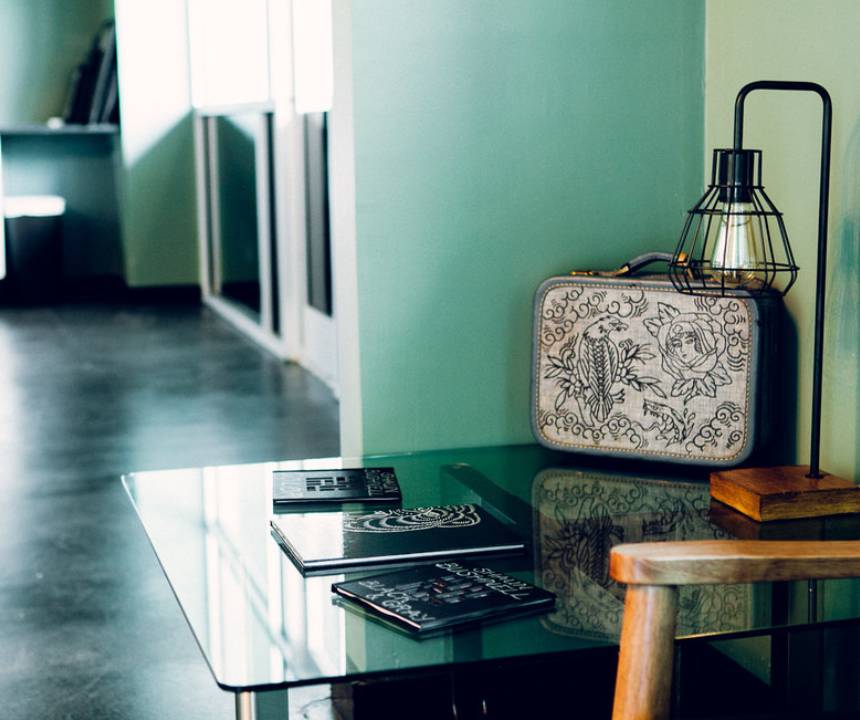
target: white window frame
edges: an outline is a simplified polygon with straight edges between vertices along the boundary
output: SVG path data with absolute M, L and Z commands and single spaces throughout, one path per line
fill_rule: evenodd
M 197 107 L 194 112 L 198 223 L 198 251 L 202 299 L 204 303 L 250 338 L 282 359 L 297 362 L 319 377 L 339 396 L 341 386 L 338 353 L 338 304 L 335 291 L 333 316 L 328 316 L 308 304 L 307 264 L 306 183 L 303 116 L 296 111 L 294 92 L 292 0 L 268 0 L 268 76 L 271 98 L 269 102 Z M 208 148 L 204 124 L 213 116 L 242 112 L 272 113 L 272 148 L 268 143 L 269 135 L 261 128 L 257 144 L 258 235 L 260 266 L 261 307 L 259 322 L 237 304 L 221 296 L 219 287 L 220 229 L 218 222 L 217 167 L 217 143 L 210 126 Z M 272 329 L 272 231 L 276 238 L 279 334 Z M 272 159 L 274 198 L 269 193 L 270 151 Z M 270 203 L 274 203 L 275 228 L 270 228 Z M 332 236 L 332 272 L 334 285 L 335 248 Z M 210 159 L 211 173 L 207 180 L 207 153 Z
M 287 359 L 284 338 L 274 331 L 273 319 L 272 264 L 271 250 L 272 242 L 269 160 L 270 148 L 266 114 L 274 112 L 273 104 L 254 104 L 201 109 L 195 112 L 195 134 L 198 217 L 198 252 L 203 302 L 252 339 L 281 358 Z M 214 118 L 225 115 L 246 112 L 257 113 L 255 152 L 258 257 L 259 261 L 260 311 L 258 318 L 236 303 L 222 296 L 220 292 L 220 263 L 222 239 L 219 218 L 217 127 Z

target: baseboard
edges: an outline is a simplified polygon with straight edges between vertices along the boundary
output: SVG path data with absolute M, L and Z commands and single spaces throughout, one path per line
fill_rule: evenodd
M 201 291 L 199 285 L 166 285 L 168 286 L 136 287 L 126 289 L 128 301 L 145 304 L 201 304 Z
M 71 303 L 118 303 L 160 305 L 196 305 L 201 303 L 201 294 L 199 286 L 190 284 L 140 287 L 129 287 L 122 278 L 115 276 L 91 276 L 76 278 L 65 278 L 59 287 L 49 289 L 25 287 L 17 287 L 6 281 L 0 282 L 0 305 L 47 305 Z

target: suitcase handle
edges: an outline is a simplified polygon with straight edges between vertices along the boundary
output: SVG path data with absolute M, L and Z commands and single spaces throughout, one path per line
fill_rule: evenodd
M 615 270 L 607 271 L 572 271 L 568 274 L 572 276 L 605 277 L 609 278 L 626 277 L 633 275 L 648 265 L 658 262 L 669 263 L 673 258 L 673 254 L 664 252 L 650 252 L 638 256 L 625 263 Z

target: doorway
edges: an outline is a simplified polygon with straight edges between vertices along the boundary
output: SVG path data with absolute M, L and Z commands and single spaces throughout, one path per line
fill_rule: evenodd
M 204 302 L 252 339 L 284 359 L 296 361 L 321 378 L 337 393 L 336 311 L 332 289 L 331 225 L 329 215 L 328 129 L 332 81 L 331 5 L 317 0 L 259 0 L 222 3 L 188 0 L 191 74 L 195 122 L 200 270 Z

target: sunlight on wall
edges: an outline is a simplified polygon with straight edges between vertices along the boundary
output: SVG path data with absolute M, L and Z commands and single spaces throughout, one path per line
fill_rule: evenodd
M 116 5 L 119 57 L 119 79 L 121 88 L 123 157 L 126 165 L 132 165 L 143 156 L 187 114 L 189 107 L 186 44 L 186 28 L 184 22 L 170 22 L 184 19 L 184 11 L 170 0 L 153 0 L 145 6 L 131 0 L 118 0 Z
M 268 0 L 188 0 L 188 12 L 192 103 L 195 108 L 242 103 L 267 102 L 270 97 L 268 61 Z
M 195 234 L 194 166 L 188 62 L 188 40 L 185 3 L 181 0 L 116 0 L 119 81 L 122 122 L 122 171 L 121 198 L 125 279 L 132 286 L 196 283 L 198 263 Z
M 325 0 L 293 0 L 292 6 L 293 11 L 294 77 L 296 111 L 300 113 L 325 112 L 331 109 L 333 90 L 332 11 L 330 2 Z

